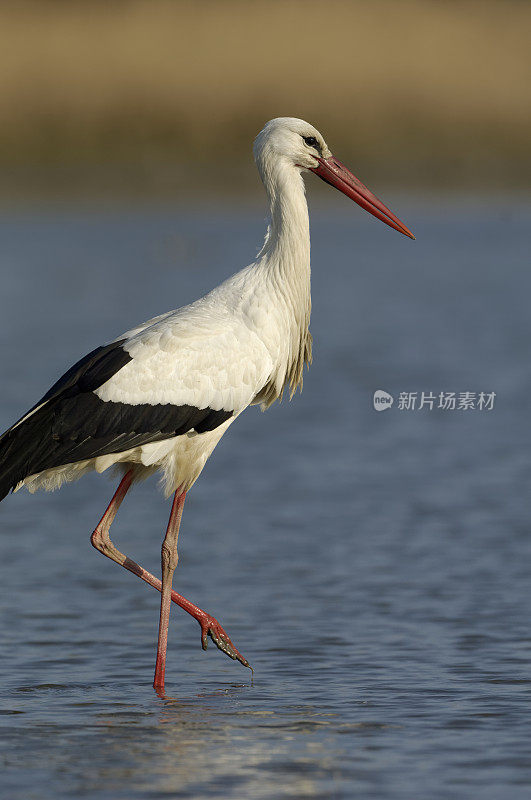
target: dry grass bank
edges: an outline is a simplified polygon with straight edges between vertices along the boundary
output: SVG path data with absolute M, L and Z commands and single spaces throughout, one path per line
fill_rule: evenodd
M 270 116 L 299 115 L 315 123 L 343 157 L 397 181 L 406 174 L 416 181 L 522 183 L 531 178 L 531 59 L 530 54 L 531 4 L 514 0 L 445 2 L 434 0 L 326 0 L 270 0 L 266 4 L 233 0 L 173 0 L 34 2 L 0 3 L 0 164 L 12 168 L 41 164 L 137 164 L 148 173 L 162 163 L 201 162 L 249 152 L 250 139 Z

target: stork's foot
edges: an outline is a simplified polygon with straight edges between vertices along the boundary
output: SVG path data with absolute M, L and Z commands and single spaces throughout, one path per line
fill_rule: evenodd
M 208 637 L 210 637 L 214 643 L 219 649 L 233 660 L 237 660 L 243 665 L 253 671 L 249 663 L 241 654 L 233 644 L 230 638 L 218 621 L 213 617 L 205 613 L 204 617 L 198 620 L 201 627 L 201 641 L 203 650 L 206 650 L 208 645 Z

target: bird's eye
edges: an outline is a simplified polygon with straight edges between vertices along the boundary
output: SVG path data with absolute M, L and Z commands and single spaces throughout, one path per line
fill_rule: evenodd
M 308 137 L 302 137 L 304 141 L 307 145 L 316 149 L 320 152 L 320 147 L 319 143 L 315 137 L 310 136 Z

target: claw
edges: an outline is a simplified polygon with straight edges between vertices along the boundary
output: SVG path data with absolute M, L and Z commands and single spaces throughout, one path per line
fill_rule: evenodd
M 237 660 L 244 666 L 254 672 L 248 661 L 245 659 L 233 644 L 230 638 L 216 619 L 209 616 L 204 621 L 200 621 L 201 629 L 201 639 L 202 649 L 206 651 L 208 644 L 208 637 L 210 637 L 216 646 L 224 653 L 233 660 Z

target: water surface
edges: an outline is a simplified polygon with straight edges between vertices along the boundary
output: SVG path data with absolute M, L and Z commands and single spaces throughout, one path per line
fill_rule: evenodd
M 88 476 L 52 495 L 19 493 L 1 504 L 0 698 L 3 795 L 13 800 L 64 798 L 383 798 L 528 798 L 531 777 L 530 424 L 531 273 L 528 255 L 531 206 L 506 200 L 494 206 L 476 200 L 438 206 L 430 198 L 389 201 L 419 237 L 414 244 L 344 203 L 317 205 L 312 214 L 315 359 L 303 395 L 263 413 L 249 409 L 223 439 L 186 502 L 175 588 L 217 616 L 255 669 L 255 676 L 211 647 L 201 652 L 198 625 L 176 607 L 172 611 L 165 699 L 151 691 L 158 621 L 158 594 L 91 548 L 88 539 L 114 488 L 103 476 Z M 144 319 L 190 301 L 251 260 L 264 230 L 262 209 L 199 207 L 95 212 L 85 210 L 5 213 L 0 217 L 1 426 L 10 425 L 78 357 Z M 160 546 L 169 508 L 151 480 L 129 495 L 113 528 L 118 546 L 148 568 L 158 572 Z M 371 398 L 376 388 L 391 392 L 496 392 L 493 411 L 399 410 L 373 411 Z

